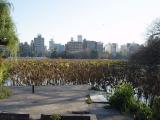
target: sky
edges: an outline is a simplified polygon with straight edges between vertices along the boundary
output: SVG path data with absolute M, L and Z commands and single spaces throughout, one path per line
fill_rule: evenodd
M 160 0 L 8 0 L 13 3 L 14 7 L 12 14 L 13 19 L 16 26 L 18 35 L 21 43 L 27 41 L 28 43 L 32 40 L 40 33 L 45 39 L 45 44 L 48 46 L 49 39 L 53 38 L 56 43 L 60 43 L 65 44 L 72 37 L 77 41 L 77 35 L 81 35 L 88 40 L 93 40 L 101 42 L 105 44 L 109 43 L 113 43 L 124 44 L 129 42 L 144 43 L 145 41 L 145 36 L 146 30 L 153 20 L 160 17 Z

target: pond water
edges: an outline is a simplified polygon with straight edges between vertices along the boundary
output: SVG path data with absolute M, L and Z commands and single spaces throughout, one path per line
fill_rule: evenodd
M 4 84 L 4 86 L 12 86 L 13 85 L 13 81 L 11 80 L 6 80 Z
M 103 95 L 94 94 L 96 95 L 92 95 L 90 96 L 92 101 L 94 102 L 103 103 L 107 103 L 108 102 L 107 98 Z

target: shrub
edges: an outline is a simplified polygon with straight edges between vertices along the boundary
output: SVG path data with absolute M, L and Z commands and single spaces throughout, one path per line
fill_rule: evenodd
M 57 114 L 53 114 L 52 116 L 51 114 L 50 120 L 61 120 L 61 116 Z
M 135 107 L 136 109 L 135 113 L 131 113 L 136 117 L 133 119 L 138 120 L 151 120 L 152 118 L 152 112 L 151 108 L 144 103 L 142 102 L 136 101 L 136 105 L 135 103 L 136 107 Z
M 133 86 L 129 83 L 124 82 L 122 83 L 121 83 L 117 86 L 116 86 L 114 94 L 110 97 L 109 102 L 112 107 L 114 107 L 122 112 L 127 112 L 129 109 L 129 107 L 132 101 L 134 95 L 134 91 Z
M 122 83 L 120 83 L 115 89 L 115 90 L 114 94 L 110 97 L 109 102 L 112 107 L 114 107 L 122 112 L 129 114 L 133 116 L 135 120 L 151 120 L 152 115 L 152 111 L 150 107 L 148 107 L 145 103 L 138 101 L 134 98 L 134 90 L 132 84 L 124 82 Z
M 5 87 L 0 87 L 0 99 L 2 99 L 6 98 L 11 95 L 11 90 L 9 88 Z
M 90 95 L 87 95 L 86 103 L 88 104 L 92 104 L 92 101 Z
M 154 101 L 153 102 L 152 108 L 153 112 L 153 118 L 156 120 L 160 120 L 160 95 L 159 97 L 155 97 Z

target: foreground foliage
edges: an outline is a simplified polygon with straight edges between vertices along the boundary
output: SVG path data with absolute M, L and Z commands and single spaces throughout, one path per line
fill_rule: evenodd
M 125 78 L 125 74 L 126 70 L 125 71 L 126 62 L 122 61 L 101 60 L 19 60 L 16 62 L 12 61 L 12 68 L 10 69 L 9 76 L 14 83 L 14 85 L 29 85 L 33 84 L 38 85 L 59 85 L 72 84 L 76 85 L 81 84 L 90 84 L 95 85 L 93 84 L 104 85 L 109 85 L 114 86 L 120 80 Z
M 10 62 L 9 62 L 5 60 L 0 64 L 0 85 L 3 85 L 8 76 L 8 72 L 10 68 Z
M 6 98 L 11 95 L 11 90 L 9 88 L 5 87 L 2 87 L 1 85 L 0 90 L 0 99 L 2 99 Z
M 160 95 L 159 97 L 155 97 L 152 107 L 153 112 L 153 116 L 154 120 L 159 120 L 160 118 Z
M 52 114 L 54 115 L 51 115 L 50 120 L 61 120 L 62 119 L 60 115 L 56 114 Z
M 122 112 L 127 112 L 129 108 L 129 107 L 132 103 L 132 100 L 134 95 L 134 91 L 132 85 L 128 83 L 121 83 L 115 87 L 115 91 L 113 95 L 111 96 L 109 102 L 110 100 L 109 104 L 110 102 L 111 106 L 115 107 Z
M 12 54 L 10 55 L 16 56 L 18 48 L 18 39 L 15 26 L 12 19 L 11 14 L 11 10 L 12 4 L 7 1 L 9 0 L 0 0 L 0 45 L 5 45 L 10 53 Z
M 112 107 L 113 107 L 119 110 L 123 113 L 125 113 L 129 114 L 134 117 L 135 120 L 151 120 L 152 118 L 152 109 L 144 103 L 135 99 L 134 94 L 134 90 L 132 84 L 128 83 L 124 82 L 126 83 L 122 82 L 124 83 L 121 83 L 117 86 L 116 86 L 114 94 L 110 97 L 109 101 Z
M 0 56 L 0 85 L 3 84 L 4 81 L 7 77 L 8 70 L 9 68 L 9 64 L 6 64 L 9 62 L 4 61 L 3 57 L 7 55 L 7 54 L 11 54 L 10 55 L 15 57 L 17 55 L 18 47 L 18 38 L 16 33 L 16 29 L 14 23 L 12 19 L 11 12 L 12 4 L 6 0 L 0 0 L 0 49 L 1 47 Z
M 87 94 L 86 99 L 87 97 L 86 102 L 88 104 L 92 104 L 92 100 L 89 94 L 88 96 Z

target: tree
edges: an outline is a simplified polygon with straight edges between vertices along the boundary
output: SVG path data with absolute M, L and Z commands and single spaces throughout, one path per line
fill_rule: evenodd
M 97 59 L 98 57 L 98 52 L 94 50 L 93 49 L 90 53 L 90 58 L 93 59 Z
M 7 49 L 11 54 L 11 55 L 15 56 L 17 55 L 18 45 L 18 38 L 16 33 L 16 29 L 13 21 L 11 16 L 11 12 L 12 4 L 10 3 L 6 0 L 0 0 L 0 43 L 1 45 L 5 45 L 7 48 Z
M 150 26 L 147 32 L 147 40 L 146 45 L 140 48 L 139 51 L 138 51 L 131 56 L 129 60 L 133 63 L 133 62 L 136 63 L 143 65 L 151 65 L 151 66 L 160 64 L 160 19 L 156 19 L 156 21 L 153 21 L 153 22 Z
M 135 53 L 130 57 L 129 62 L 131 64 L 136 64 L 142 67 L 139 68 L 142 69 L 143 75 L 138 78 L 142 77 L 144 79 L 140 81 L 138 81 L 140 87 L 143 87 L 143 90 L 144 94 L 149 95 L 151 99 L 150 103 L 152 104 L 153 101 L 155 96 L 159 96 L 160 94 L 160 58 L 160 19 L 157 19 L 157 20 L 153 22 L 148 30 L 147 35 L 147 40 L 146 45 L 140 48 L 140 50 Z
M 148 27 L 146 34 L 147 39 L 152 36 L 159 34 L 160 34 L 160 18 L 158 18 L 154 20 Z
M 16 29 L 11 16 L 11 12 L 12 4 L 10 3 L 6 0 L 0 0 L 0 44 L 1 46 L 5 46 L 12 56 L 16 56 L 17 55 L 18 45 L 18 38 L 16 33 Z M 7 63 L 2 60 L 1 56 L 0 59 L 0 83 L 4 83 L 3 82 L 7 74 L 9 68 Z
M 57 56 L 57 52 L 55 50 L 51 51 L 50 59 L 51 58 L 56 58 Z

